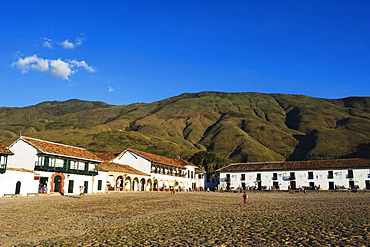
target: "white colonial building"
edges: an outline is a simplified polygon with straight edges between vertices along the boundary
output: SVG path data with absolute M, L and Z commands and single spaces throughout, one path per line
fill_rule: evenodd
M 30 193 L 49 193 L 72 194 L 77 194 L 81 192 L 90 193 L 104 191 L 106 181 L 104 180 L 106 176 L 104 173 L 98 175 L 98 165 L 102 162 L 98 157 L 84 149 L 67 145 L 26 137 L 21 137 L 16 141 L 10 145 L 9 150 L 15 154 L 8 158 L 8 164 L 6 173 L 14 171 L 18 173 L 23 172 L 24 174 L 17 182 L 16 194 L 26 195 Z M 5 181 L 1 181 L 2 187 Z
M 250 163 L 237 163 L 229 165 L 218 170 L 220 179 L 220 183 L 219 188 L 224 190 L 235 189 L 280 189 L 282 190 L 306 188 L 327 190 L 351 188 L 370 189 L 370 159 L 356 159 L 317 160 L 311 161 L 292 161 L 272 162 Z
M 139 181 L 139 190 L 144 191 L 158 191 L 181 190 L 195 189 L 195 172 L 196 166 L 182 159 L 173 159 L 144 152 L 131 149 L 128 149 L 117 155 L 118 156 L 111 161 L 120 164 L 127 164 L 133 168 L 138 170 L 146 174 L 150 175 L 150 180 L 149 178 L 145 180 L 144 178 Z
M 8 161 L 8 157 L 14 155 L 10 150 L 1 144 L 0 145 L 0 197 L 7 194 L 12 195 L 26 194 L 26 188 L 22 188 L 21 185 L 22 182 L 27 183 L 34 183 L 34 179 L 33 175 L 34 173 L 33 169 L 15 168 L 10 167 L 7 165 Z
M 204 170 L 200 169 L 196 169 L 195 174 L 196 185 L 196 189 L 201 191 L 204 190 L 217 190 L 218 188 L 219 182 L 217 177 L 215 173 L 209 172 L 205 172 Z
M 195 189 L 195 172 L 196 166 L 182 159 L 172 159 L 139 151 L 128 149 L 125 152 L 93 154 L 82 148 L 26 137 L 21 137 L 7 148 L 0 144 L 0 196 L 8 195 L 21 195 L 25 196 L 38 193 L 53 194 L 57 193 L 61 194 L 98 193 L 113 191 L 155 191 L 184 190 Z
M 106 171 L 106 192 L 119 191 L 150 191 L 152 182 L 150 175 L 130 166 L 131 165 L 114 163 L 113 160 L 122 153 L 116 152 L 110 152 L 106 153 L 100 153 L 96 154 L 99 158 L 105 161 L 99 165 L 99 174 Z

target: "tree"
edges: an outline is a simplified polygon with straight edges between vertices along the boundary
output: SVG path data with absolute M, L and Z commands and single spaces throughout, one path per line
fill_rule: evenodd
M 222 167 L 227 163 L 224 159 L 217 157 L 217 156 L 214 152 L 206 151 L 200 151 L 202 152 L 195 153 L 188 161 L 198 166 L 203 169 L 207 172 L 213 172 L 218 169 Z

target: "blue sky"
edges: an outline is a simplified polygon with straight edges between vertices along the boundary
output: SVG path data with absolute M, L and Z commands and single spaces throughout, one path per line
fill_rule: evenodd
M 327 0 L 307 1 L 257 1 L 251 0 L 213 1 L 99 1 L 95 0 L 61 1 L 10 1 L 0 0 L 0 106 L 19 107 L 32 105 L 46 101 L 77 99 L 93 101 L 101 101 L 114 105 L 119 105 L 142 102 L 148 103 L 185 93 L 208 91 L 300 94 L 323 98 L 341 98 L 351 96 L 370 96 L 370 1 L 340 1 Z

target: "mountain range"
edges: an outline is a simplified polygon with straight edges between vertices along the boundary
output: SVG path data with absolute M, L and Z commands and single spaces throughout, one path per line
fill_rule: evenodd
M 214 152 L 218 157 L 233 162 L 253 162 L 345 158 L 359 157 L 370 158 L 370 97 L 350 97 L 342 99 L 323 99 L 297 95 L 250 93 L 199 92 L 201 93 L 188 93 L 151 103 L 139 103 L 115 106 L 104 103 L 78 100 L 44 102 L 36 105 L 21 108 L 7 107 L 0 107 L 0 143 L 8 145 L 17 139 L 19 135 L 27 136 L 75 146 L 83 147 L 92 152 L 115 152 L 131 148 L 172 158 L 179 157 L 188 159 L 197 152 L 206 151 Z

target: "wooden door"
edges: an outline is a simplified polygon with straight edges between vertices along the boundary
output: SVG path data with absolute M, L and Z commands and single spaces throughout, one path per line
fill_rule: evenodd
M 74 180 L 69 180 L 68 189 L 68 193 L 73 193 L 74 184 Z
M 295 190 L 296 188 L 296 182 L 294 181 L 290 181 L 291 189 Z
M 332 182 L 329 182 L 329 190 L 334 190 L 335 189 L 334 186 L 334 182 L 330 181 Z
M 54 192 L 58 192 L 60 191 L 61 177 L 62 176 L 55 176 L 54 181 Z
M 88 193 L 88 181 L 84 181 L 84 192 L 82 193 Z

